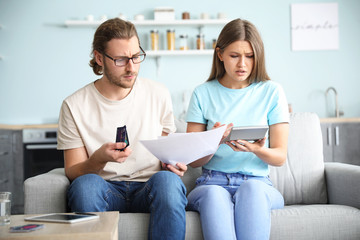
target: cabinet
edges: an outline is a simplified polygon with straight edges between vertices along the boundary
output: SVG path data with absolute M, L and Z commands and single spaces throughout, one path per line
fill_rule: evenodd
M 23 213 L 24 198 L 23 187 L 23 156 L 22 139 L 22 135 L 21 130 L 14 130 L 0 129 L 0 191 L 7 191 L 12 192 L 12 203 L 11 210 L 12 214 L 18 214 Z
M 357 165 L 360 165 L 360 122 L 322 122 L 321 127 L 323 139 L 323 143 L 324 161 L 329 162 L 339 162 Z

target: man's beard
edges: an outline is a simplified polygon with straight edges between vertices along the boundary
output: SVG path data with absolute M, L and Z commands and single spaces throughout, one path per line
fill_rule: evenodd
M 126 72 L 125 74 L 118 76 L 116 76 L 109 71 L 107 69 L 105 65 L 104 66 L 104 70 L 103 68 L 104 74 L 110 83 L 115 85 L 119 87 L 127 89 L 128 88 L 132 88 L 134 84 L 137 77 L 137 73 L 135 72 Z M 122 76 L 131 76 L 129 75 L 134 76 L 136 77 L 131 80 L 127 80 L 122 78 Z

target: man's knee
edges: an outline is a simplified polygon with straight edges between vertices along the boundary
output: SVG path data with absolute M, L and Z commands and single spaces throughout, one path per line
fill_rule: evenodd
M 99 211 L 95 207 L 98 203 L 99 199 L 103 199 L 103 194 L 105 186 L 105 180 L 98 175 L 94 174 L 87 174 L 79 177 L 74 180 L 71 184 L 69 188 L 67 193 L 68 201 L 69 206 L 72 211 Z
M 186 194 L 186 189 L 180 177 L 174 173 L 169 171 L 160 171 L 152 176 L 149 181 L 152 181 L 153 186 L 157 188 L 167 189 L 169 191 L 179 191 L 183 193 L 184 194 Z
M 101 185 L 104 185 L 102 184 L 105 180 L 103 178 L 96 174 L 86 174 L 76 178 L 71 184 L 69 188 L 69 190 L 74 189 L 75 187 L 76 191 L 87 190 L 94 188 L 96 188 Z
M 186 189 L 180 177 L 173 173 L 168 171 L 160 171 L 151 177 L 150 181 L 151 183 L 151 194 L 154 194 L 152 196 L 165 205 L 175 205 L 174 207 L 179 205 L 184 205 L 183 208 L 187 204 L 186 193 Z
M 88 201 L 85 199 L 90 199 L 94 197 L 99 196 L 104 189 L 105 185 L 105 180 L 101 177 L 99 175 L 93 174 L 88 174 L 80 176 L 73 181 L 69 187 L 67 195 L 68 195 L 69 200 L 71 200 L 75 198 L 80 201 Z

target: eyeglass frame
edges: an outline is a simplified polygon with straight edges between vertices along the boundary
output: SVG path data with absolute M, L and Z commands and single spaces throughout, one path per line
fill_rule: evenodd
M 129 62 L 131 58 L 131 60 L 133 64 L 138 64 L 142 62 L 146 59 L 146 52 L 141 48 L 143 47 L 139 46 L 142 53 L 139 54 L 131 57 L 130 58 L 125 56 L 118 58 L 114 58 L 110 56 L 104 52 L 103 51 L 104 56 L 105 56 L 114 61 L 114 65 L 118 67 L 123 67 L 127 65 Z M 116 64 L 117 59 L 118 60 L 121 60 L 121 58 L 123 59 L 127 59 L 126 63 L 125 64 L 120 66 Z M 140 56 L 144 56 L 144 59 L 142 61 L 135 63 L 133 59 L 133 58 L 138 57 Z

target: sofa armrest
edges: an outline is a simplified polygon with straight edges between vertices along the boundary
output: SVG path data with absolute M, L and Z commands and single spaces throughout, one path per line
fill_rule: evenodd
M 29 178 L 24 181 L 25 213 L 26 214 L 55 213 L 56 212 L 66 212 L 67 209 L 66 196 L 67 189 L 70 183 L 68 179 L 65 175 L 64 168 L 57 168 L 59 169 L 54 169 L 44 174 L 39 175 Z
M 360 166 L 342 163 L 332 162 L 325 162 L 325 173 L 327 185 L 328 196 L 328 200 L 330 204 L 338 204 L 350 206 L 360 209 L 360 189 L 359 185 L 360 181 Z

